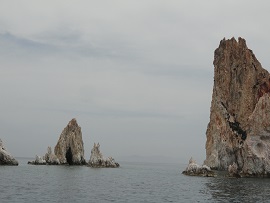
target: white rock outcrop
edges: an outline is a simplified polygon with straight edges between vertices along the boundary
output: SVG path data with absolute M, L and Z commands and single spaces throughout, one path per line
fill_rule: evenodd
M 0 165 L 18 165 L 18 161 L 8 152 L 3 144 L 2 140 L 0 138 Z
M 213 172 L 210 168 L 211 167 L 209 167 L 205 165 L 201 166 L 197 164 L 195 160 L 191 157 L 191 160 L 190 158 L 189 163 L 187 167 L 182 173 L 186 175 L 195 176 L 213 177 L 215 176 L 214 170 Z
M 37 165 L 46 165 L 46 160 L 44 158 L 37 155 L 36 156 L 36 157 L 34 161 L 29 161 L 28 164 Z
M 94 143 L 94 145 L 91 151 L 90 159 L 88 163 L 88 164 L 90 167 L 99 168 L 116 168 L 120 166 L 112 157 L 109 157 L 105 159 L 99 149 L 100 145 L 99 143 L 97 144 Z
M 44 157 L 44 158 L 47 164 L 52 165 L 59 165 L 60 163 L 60 162 L 56 155 L 52 152 L 51 147 L 49 147 L 47 148 L 47 152 Z

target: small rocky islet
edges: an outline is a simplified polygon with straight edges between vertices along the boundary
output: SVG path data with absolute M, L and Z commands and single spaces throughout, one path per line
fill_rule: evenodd
M 99 149 L 100 145 L 95 143 L 91 153 L 90 159 L 87 163 L 84 157 L 84 145 L 82 137 L 81 128 L 74 117 L 63 130 L 54 149 L 54 154 L 52 151 L 51 147 L 47 147 L 47 153 L 43 157 L 37 156 L 34 161 L 29 161 L 28 164 L 37 165 L 86 165 L 90 167 L 101 168 L 117 168 L 120 166 L 112 157 L 105 159 Z
M 208 125 L 206 135 L 207 139 L 206 144 L 206 159 L 204 163 L 208 170 L 227 171 L 229 177 L 270 177 L 270 81 L 270 75 L 267 70 L 263 69 L 260 63 L 256 58 L 253 52 L 247 47 L 245 39 L 239 37 L 238 41 L 234 38 L 221 40 L 219 46 L 214 53 L 214 82 L 210 114 L 210 121 Z M 183 174 L 202 176 L 202 171 L 199 166 L 195 166 L 191 160 Z
M 1 139 L 0 140 L 0 165 L 9 165 L 13 166 L 12 165 L 16 166 L 18 165 L 18 161 L 8 152 Z

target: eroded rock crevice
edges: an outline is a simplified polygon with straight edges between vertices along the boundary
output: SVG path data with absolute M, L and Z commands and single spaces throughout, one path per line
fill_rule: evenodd
M 70 165 L 71 165 L 75 164 L 73 162 L 73 157 L 72 152 L 70 146 L 66 152 L 66 155 L 65 155 L 67 163 Z

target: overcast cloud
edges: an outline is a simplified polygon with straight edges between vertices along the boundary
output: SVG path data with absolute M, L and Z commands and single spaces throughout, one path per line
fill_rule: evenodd
M 15 156 L 33 157 L 37 154 L 42 155 L 46 152 L 47 146 L 55 146 L 61 132 L 71 118 L 76 118 L 82 128 L 85 151 L 85 156 L 88 160 L 94 142 L 100 142 L 102 151 L 105 156 L 112 156 L 119 160 L 140 156 L 157 161 L 186 163 L 191 155 L 201 163 L 205 157 L 206 130 L 209 119 L 213 80 L 213 54 L 221 39 L 241 36 L 246 39 L 248 45 L 254 52 L 264 68 L 269 69 L 270 37 L 269 21 L 270 17 L 268 1 L 187 1 L 160 1 L 156 0 L 140 1 L 115 0 L 99 1 L 39 1 L 35 0 L 17 1 L 1 0 L 0 12 L 0 90 L 1 94 L 0 107 L 1 138 L 10 152 Z

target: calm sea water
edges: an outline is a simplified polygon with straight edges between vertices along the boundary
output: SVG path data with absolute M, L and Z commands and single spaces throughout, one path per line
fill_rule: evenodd
M 95 169 L 83 166 L 34 166 L 25 164 L 30 159 L 19 159 L 20 166 L 0 166 L 0 202 L 96 202 L 151 202 L 155 203 L 162 202 L 270 202 L 270 179 L 254 178 L 233 179 L 221 177 L 213 178 L 191 177 L 180 174 L 187 165 L 174 164 L 126 163 L 128 162 L 121 162 L 121 168 L 115 169 Z

